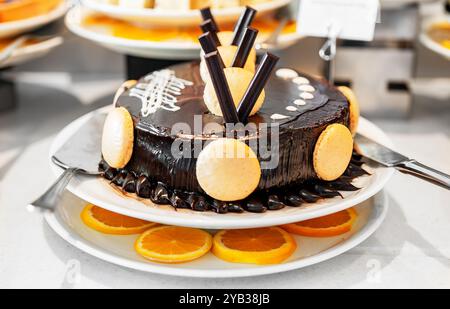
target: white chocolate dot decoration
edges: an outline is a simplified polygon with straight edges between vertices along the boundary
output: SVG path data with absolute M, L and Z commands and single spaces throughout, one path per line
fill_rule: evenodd
M 315 88 L 312 86 L 308 84 L 303 84 L 305 85 L 301 85 L 297 88 L 301 91 L 306 92 L 315 92 Z
M 307 78 L 299 76 L 297 77 L 296 77 L 291 81 L 294 83 L 298 85 L 309 84 L 310 84 L 310 82 Z
M 296 101 L 295 99 L 293 103 L 296 105 L 301 106 L 302 106 L 306 105 L 306 101 L 305 101 L 301 99 L 296 99 Z
M 276 113 L 272 115 L 271 114 L 271 119 L 276 120 L 280 120 L 285 119 L 290 117 L 288 116 L 283 115 L 281 114 Z
M 300 92 L 300 96 L 302 99 L 309 100 L 310 100 L 314 98 L 314 95 L 312 93 L 306 92 L 302 92 L 301 94 Z
M 298 77 L 298 73 L 295 71 L 291 69 L 285 68 L 281 68 L 276 71 L 276 76 L 285 79 L 292 79 Z
M 297 108 L 294 106 L 287 106 L 286 109 L 287 110 L 291 112 L 293 112 L 297 111 Z

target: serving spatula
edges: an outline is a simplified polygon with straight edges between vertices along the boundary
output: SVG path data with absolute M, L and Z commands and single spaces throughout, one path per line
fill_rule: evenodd
M 54 210 L 58 203 L 63 192 L 73 177 L 78 174 L 89 176 L 98 176 L 102 174 L 98 171 L 98 164 L 101 158 L 101 144 L 102 132 L 106 114 L 98 112 L 85 122 L 66 142 L 62 147 L 55 152 L 51 159 L 53 163 L 64 169 L 63 173 L 47 191 L 39 198 L 30 205 L 49 210 Z
M 360 134 L 356 134 L 355 141 L 359 153 L 365 157 L 382 165 L 388 167 L 396 168 L 398 170 L 403 173 L 412 175 L 442 187 L 450 191 L 450 176 L 442 172 L 436 170 L 396 152 L 364 136 Z

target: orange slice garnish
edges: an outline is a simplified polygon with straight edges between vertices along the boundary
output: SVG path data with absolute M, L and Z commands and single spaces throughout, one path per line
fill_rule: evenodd
M 81 214 L 81 218 L 84 223 L 91 228 L 101 233 L 117 235 L 128 235 L 141 233 L 152 227 L 156 226 L 158 224 L 134 218 L 119 214 L 110 211 L 91 204 L 88 204 L 83 210 Z
M 275 264 L 280 263 L 289 257 L 295 251 L 297 246 L 295 241 L 291 235 L 282 229 L 277 227 L 270 227 L 266 228 L 247 229 L 235 230 L 223 230 L 214 235 L 212 252 L 219 258 L 229 262 L 238 263 L 267 264 Z
M 140 255 L 149 260 L 165 263 L 179 263 L 191 261 L 204 255 L 210 251 L 212 244 L 212 236 L 208 233 L 202 230 L 198 229 L 184 227 L 168 226 L 159 226 L 151 229 L 143 233 L 135 242 L 135 249 Z
M 280 227 L 291 233 L 304 236 L 313 237 L 328 237 L 340 235 L 345 233 L 351 230 L 353 224 L 356 219 L 357 215 L 356 211 L 352 208 L 347 209 L 336 213 L 321 217 L 300 222 L 284 225 Z

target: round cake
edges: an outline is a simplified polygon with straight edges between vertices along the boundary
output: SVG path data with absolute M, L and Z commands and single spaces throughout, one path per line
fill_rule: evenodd
M 267 52 L 257 66 L 254 45 L 258 31 L 250 26 L 256 11 L 247 7 L 237 24 L 231 40 L 224 40 L 209 10 L 201 10 L 204 21 L 201 26 L 204 33 L 198 38 L 202 48 L 201 61 L 184 63 L 153 72 L 137 81 L 127 81 L 115 96 L 113 109 L 106 118 L 103 134 L 100 168 L 106 178 L 125 192 L 134 193 L 141 198 L 148 198 L 156 204 L 170 204 L 176 208 L 187 208 L 200 211 L 213 210 L 219 213 L 248 211 L 257 212 L 280 209 L 286 206 L 298 206 L 325 198 L 340 196 L 339 191 L 359 190 L 351 184 L 353 178 L 365 174 L 359 155 L 353 154 L 353 137 L 358 123 L 359 109 L 356 99 L 349 88 L 338 89 L 326 82 L 287 68 L 275 68 L 278 57 Z
M 205 84 L 200 77 L 199 62 L 192 62 L 173 66 L 165 70 L 149 74 L 119 96 L 116 103 L 116 107 L 124 107 L 132 117 L 134 129 L 134 139 L 132 155 L 129 161 L 123 169 L 110 168 L 105 161 L 101 161 L 101 168 L 105 173 L 105 177 L 128 192 L 137 193 L 140 197 L 151 198 L 153 202 L 163 204 L 174 204 L 170 194 L 177 196 L 175 207 L 192 208 L 189 204 L 192 194 L 208 197 L 200 186 L 195 172 L 197 159 L 195 155 L 180 158 L 173 155 L 173 146 L 176 140 L 187 141 L 192 144 L 199 142 L 204 143 L 221 137 L 225 129 L 222 117 L 209 113 L 203 99 Z M 311 194 L 310 198 L 315 199 L 319 196 L 331 197 L 338 195 L 337 190 L 357 190 L 350 183 L 352 178 L 365 173 L 357 162 L 359 157 L 355 154 L 349 169 L 340 180 L 325 184 L 316 174 L 313 163 L 313 154 L 317 140 L 321 134 L 329 125 L 337 123 L 349 126 L 349 102 L 341 92 L 327 83 L 290 69 L 278 69 L 272 74 L 266 87 L 265 103 L 256 115 L 250 117 L 249 121 L 255 124 L 266 124 L 269 131 L 276 126 L 279 133 L 279 142 L 272 151 L 278 158 L 258 157 L 260 161 L 274 160 L 279 162 L 273 169 L 262 170 L 258 188 L 252 196 L 261 200 L 259 209 L 268 209 L 267 198 L 277 196 L 280 203 L 291 206 L 305 202 L 305 194 Z M 152 106 L 150 113 L 143 115 L 143 101 L 148 100 L 148 94 L 143 93 L 159 74 L 170 74 L 178 81 L 182 81 L 183 85 L 173 97 L 177 98 L 175 103 Z M 245 132 L 245 140 L 255 139 L 261 144 L 259 129 Z M 193 128 L 201 123 L 200 133 L 182 131 L 184 127 Z M 292 191 L 303 192 L 293 201 L 285 201 L 290 195 L 292 199 Z M 222 127 L 220 132 L 207 129 Z M 247 209 L 245 203 L 237 209 Z M 180 129 L 176 128 L 180 123 L 185 124 Z M 270 140 L 265 142 L 271 147 Z M 265 133 L 263 140 L 268 140 Z
M 163 105 L 155 107 L 153 111 L 144 117 L 141 112 L 142 100 L 148 99 L 135 96 L 134 86 L 119 97 L 116 105 L 124 107 L 132 114 L 135 130 L 135 138 L 133 154 L 125 169 L 138 175 L 145 175 L 156 181 L 164 182 L 169 188 L 198 192 L 202 192 L 196 177 L 196 158 L 175 158 L 172 153 L 172 146 L 177 138 L 188 139 L 194 144 L 194 140 L 208 141 L 216 136 L 222 136 L 223 132 L 208 132 L 211 122 L 224 128 L 222 118 L 209 113 L 203 99 L 205 85 L 200 77 L 198 62 L 173 66 L 167 69 L 177 78 L 188 82 L 176 97 L 176 102 L 171 108 Z M 313 167 L 312 156 L 315 143 L 322 131 L 329 125 L 337 122 L 349 126 L 349 105 L 347 100 L 338 90 L 324 82 L 319 81 L 308 76 L 297 73 L 299 84 L 295 83 L 293 78 L 279 77 L 275 72 L 266 86 L 267 95 L 264 104 L 257 114 L 248 120 L 256 125 L 267 124 L 269 130 L 274 125 L 279 126 L 279 151 L 278 166 L 272 169 L 263 170 L 258 189 L 263 190 L 300 183 L 306 180 L 318 179 Z M 148 87 L 160 72 L 155 72 L 140 80 L 138 85 L 143 88 Z M 192 132 L 181 132 L 172 128 L 181 123 L 186 123 Z M 199 125 L 198 117 L 200 117 L 202 134 L 194 134 L 194 124 Z M 248 139 L 258 139 L 260 135 L 256 132 L 247 132 Z M 311 94 L 312 99 L 301 99 L 301 93 Z M 303 86 L 307 86 L 309 92 L 298 90 Z M 268 158 L 259 158 L 262 162 Z

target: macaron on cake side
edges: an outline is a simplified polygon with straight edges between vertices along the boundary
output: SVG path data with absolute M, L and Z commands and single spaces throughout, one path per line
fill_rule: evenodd
M 248 6 L 237 23 L 233 33 L 221 33 L 209 9 L 201 9 L 203 20 L 201 27 L 204 33 L 198 38 L 202 48 L 201 60 L 172 66 L 149 74 L 137 81 L 128 81 L 119 89 L 114 101 L 114 108 L 107 117 L 103 133 L 102 148 L 103 157 L 99 165 L 104 177 L 129 195 L 151 200 L 156 205 L 169 204 L 174 207 L 196 211 L 213 211 L 219 214 L 274 211 L 287 207 L 296 207 L 325 198 L 339 197 L 342 191 L 355 191 L 360 189 L 352 185 L 352 180 L 367 173 L 362 167 L 361 157 L 353 152 L 353 137 L 358 126 L 359 108 L 355 95 L 347 88 L 338 89 L 323 80 L 319 80 L 290 68 L 275 68 L 279 58 L 267 52 L 257 65 L 254 44 L 258 31 L 250 26 L 257 12 Z

